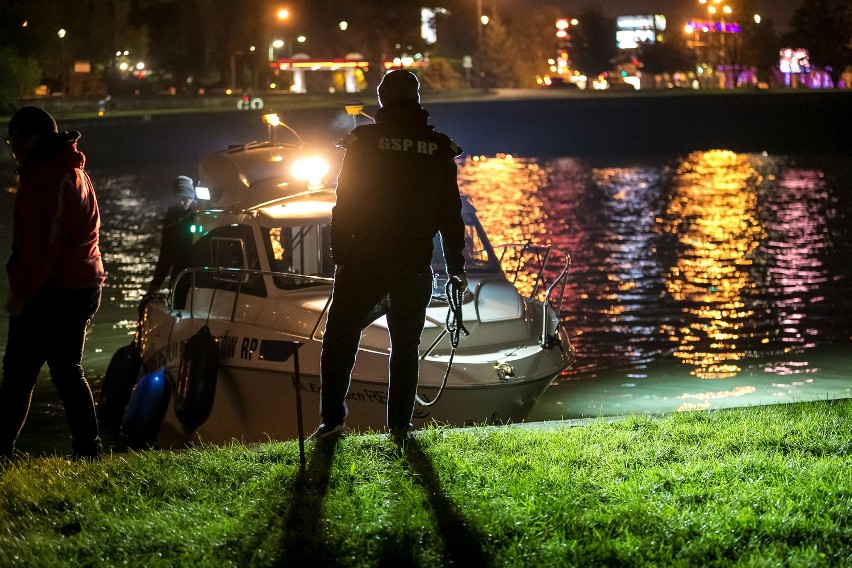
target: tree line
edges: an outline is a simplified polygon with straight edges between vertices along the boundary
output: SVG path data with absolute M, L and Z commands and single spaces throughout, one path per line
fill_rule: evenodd
M 20 97 L 32 94 L 38 85 L 46 85 L 50 92 L 67 91 L 74 61 L 88 61 L 93 78 L 110 94 L 176 92 L 192 93 L 236 84 L 245 88 L 263 89 L 271 39 L 282 37 L 290 54 L 295 48 L 319 59 L 358 53 L 371 63 L 366 82 L 375 85 L 385 60 L 404 54 L 427 54 L 431 62 L 422 75 L 425 89 L 450 89 L 469 85 L 475 87 L 533 87 L 536 75 L 548 73 L 548 60 L 554 57 L 557 45 L 554 22 L 567 14 L 557 6 L 541 6 L 532 11 L 508 2 L 497 14 L 487 1 L 482 15 L 476 11 L 481 4 L 468 0 L 442 0 L 447 12 L 436 16 L 437 44 L 427 45 L 420 36 L 420 0 L 289 0 L 287 18 L 276 15 L 282 4 L 272 0 L 82 0 L 58 3 L 52 0 L 8 0 L 0 4 L 0 112 L 12 110 Z M 780 36 L 773 21 L 741 18 L 742 31 L 724 45 L 726 65 L 755 67 L 760 75 L 766 77 L 778 61 L 778 51 L 783 45 L 807 48 L 813 65 L 827 70 L 835 81 L 852 61 L 852 4 L 847 0 L 803 0 L 790 23 L 791 31 Z M 579 19 L 565 47 L 575 70 L 590 76 L 614 69 L 620 55 L 615 42 L 615 20 L 596 8 L 588 8 L 570 17 Z M 695 62 L 680 23 L 670 22 L 663 41 L 642 46 L 632 55 L 645 73 L 657 74 L 688 70 Z M 736 14 L 754 14 L 755 0 L 731 0 Z M 490 17 L 486 26 L 479 21 L 479 15 Z M 293 43 L 300 34 L 306 38 L 303 44 Z M 463 65 L 466 58 L 473 63 L 468 69 Z

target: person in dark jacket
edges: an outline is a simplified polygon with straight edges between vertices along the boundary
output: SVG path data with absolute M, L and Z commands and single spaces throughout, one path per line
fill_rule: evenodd
M 191 266 L 192 226 L 197 207 L 196 195 L 193 180 L 187 176 L 180 175 L 176 178 L 173 185 L 173 191 L 176 201 L 167 211 L 163 221 L 160 251 L 153 277 L 148 287 L 148 294 L 158 291 L 167 279 L 169 288 L 174 284 L 174 279 L 185 269 Z M 187 276 L 179 281 L 179 287 L 176 291 L 174 307 L 179 309 L 184 307 L 190 281 Z
M 455 159 L 462 151 L 452 140 L 427 124 L 429 113 L 420 106 L 419 83 L 415 75 L 402 69 L 387 73 L 378 88 L 379 108 L 375 124 L 357 127 L 337 145 L 347 150 L 337 182 L 337 201 L 332 213 L 331 248 L 336 269 L 332 299 L 323 340 L 321 360 L 321 425 L 313 436 L 320 438 L 342 432 L 347 411 L 345 402 L 362 330 L 381 315 L 387 316 L 391 345 L 387 407 L 387 428 L 395 439 L 404 439 L 410 429 L 419 372 L 418 349 L 432 290 L 431 262 L 433 237 L 440 231 L 447 273 L 466 287 L 463 256 L 464 232 Z
M 9 315 L 9 328 L 0 387 L 0 455 L 12 457 L 18 436 L 26 421 L 32 393 L 42 366 L 46 362 L 65 409 L 71 432 L 73 453 L 76 458 L 98 459 L 102 451 L 92 392 L 85 378 L 81 364 L 87 326 L 99 307 L 105 275 L 99 248 L 100 215 L 94 188 L 85 170 L 85 156 L 77 148 L 78 132 L 59 132 L 54 118 L 41 108 L 22 107 L 9 121 L 7 141 L 17 162 L 19 183 L 13 213 L 12 253 L 6 266 L 10 287 L 6 308 Z

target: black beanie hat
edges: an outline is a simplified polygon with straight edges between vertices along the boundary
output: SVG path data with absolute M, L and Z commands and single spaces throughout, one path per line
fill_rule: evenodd
M 407 70 L 397 69 L 385 74 L 377 90 L 379 102 L 382 106 L 396 100 L 409 100 L 420 103 L 419 87 L 420 85 L 416 75 Z
M 43 136 L 58 133 L 58 127 L 56 122 L 51 115 L 42 109 L 32 106 L 26 106 L 18 110 L 9 121 L 8 128 L 9 133 L 16 132 L 21 132 L 29 134 Z

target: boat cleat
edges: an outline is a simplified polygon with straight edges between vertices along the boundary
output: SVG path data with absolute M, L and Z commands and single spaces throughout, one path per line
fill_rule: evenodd
M 498 378 L 502 381 L 507 381 L 515 376 L 515 372 L 514 368 L 510 365 L 506 363 L 494 363 L 493 367 L 496 371 Z

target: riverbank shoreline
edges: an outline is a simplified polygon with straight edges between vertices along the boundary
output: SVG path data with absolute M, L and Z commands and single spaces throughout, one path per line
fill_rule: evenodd
M 451 93 L 424 93 L 422 99 L 438 129 L 447 132 L 471 155 L 493 155 L 499 153 L 544 156 L 620 156 L 680 153 L 718 148 L 741 152 L 796 153 L 844 153 L 852 150 L 852 90 L 716 91 L 563 92 L 559 91 L 502 89 L 490 91 L 462 91 Z M 191 123 L 195 120 L 232 122 L 269 112 L 279 112 L 285 121 L 295 121 L 308 138 L 333 143 L 333 138 L 354 124 L 342 109 L 345 102 L 360 98 L 368 115 L 376 113 L 375 99 L 367 92 L 356 97 L 344 95 L 262 95 L 263 109 L 237 110 L 238 96 L 157 97 L 112 98 L 103 117 L 97 117 L 97 100 L 36 99 L 25 101 L 54 113 L 62 128 L 70 124 L 84 131 L 89 127 L 113 124 L 141 128 L 146 124 Z M 330 124 L 337 127 L 332 137 L 326 132 Z M 191 137 L 191 127 L 183 132 Z
M 257 111 L 231 112 L 218 113 L 142 114 L 131 116 L 59 120 L 62 128 L 79 128 L 83 133 L 81 147 L 89 159 L 90 170 L 97 181 L 104 180 L 103 205 L 107 204 L 114 189 L 108 186 L 123 175 L 134 180 L 125 186 L 127 198 L 143 197 L 139 203 L 156 204 L 159 197 L 168 198 L 174 176 L 180 174 L 196 176 L 198 162 L 203 155 L 237 143 L 266 139 L 268 132 Z M 576 113 L 572 106 L 586 99 L 541 91 L 528 94 L 514 91 L 510 93 L 497 93 L 489 100 L 462 102 L 425 102 L 440 129 L 449 132 L 471 154 L 512 153 L 523 158 L 523 146 L 541 150 L 541 157 L 562 151 L 546 148 L 541 141 L 564 130 L 563 124 L 541 126 L 537 136 L 530 136 L 531 128 L 523 129 L 523 115 L 536 112 L 542 103 Z M 571 394 L 563 396 L 579 409 L 572 413 L 551 387 L 537 407 L 545 417 L 602 414 L 598 409 L 580 408 L 583 400 L 590 401 L 595 397 L 644 411 L 664 398 L 666 407 L 686 405 L 676 397 L 686 392 L 696 396 L 707 396 L 707 388 L 687 388 L 677 392 L 652 388 L 629 378 L 631 371 L 617 370 L 594 375 L 594 380 L 578 381 L 571 385 Z M 137 280 L 139 272 L 124 275 L 117 267 L 123 259 L 108 256 L 111 273 L 107 294 L 112 297 L 94 321 L 91 349 L 85 358 L 87 373 L 97 387 L 112 353 L 129 341 L 135 312 L 127 308 L 140 286 Z M 352 121 L 338 106 L 282 111 L 284 118 L 310 141 L 325 144 L 329 147 L 351 127 Z M 59 447 L 67 446 L 67 428 L 51 386 L 42 378 L 51 396 L 42 398 L 41 413 L 33 412 L 24 437 L 60 440 Z M 661 374 L 656 367 L 646 374 L 655 381 L 665 378 L 671 381 L 680 381 L 689 371 L 677 364 L 678 372 Z M 625 104 L 622 94 L 604 94 L 588 103 Z M 745 378 L 734 391 L 738 400 L 744 400 L 745 387 L 755 387 L 752 379 Z M 612 152 L 603 151 L 598 154 L 604 167 L 618 166 Z M 491 114 L 496 119 L 477 125 L 465 113 Z M 110 234 L 118 220 L 108 219 L 105 243 L 117 240 L 119 233 Z M 848 367 L 843 359 L 833 368 L 832 381 Z M 638 151 L 624 153 L 624 161 L 642 154 Z M 0 316 L 0 337 L 5 333 L 5 321 Z M 777 95 L 801 100 L 795 92 Z M 705 94 L 709 101 L 727 94 Z M 11 207 L 5 207 L 3 213 L 11 219 Z M 577 396 L 580 390 L 588 390 L 589 397 Z M 762 373 L 762 363 L 756 363 L 756 372 Z M 139 233 L 121 233 L 137 238 Z M 144 258 L 137 250 L 133 258 Z M 652 152 L 654 148 L 644 148 L 641 152 Z M 676 163 L 672 154 L 667 163 Z M 820 385 L 826 374 L 820 373 Z M 11 230 L 10 220 L 4 228 Z

